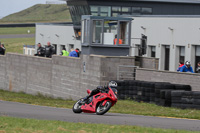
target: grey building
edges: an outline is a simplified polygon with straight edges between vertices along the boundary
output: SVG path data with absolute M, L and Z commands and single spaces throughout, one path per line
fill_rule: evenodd
M 72 19 L 72 24 L 63 26 L 62 28 L 57 28 L 60 26 L 41 24 L 37 24 L 38 30 L 36 28 L 36 42 L 44 42 L 44 45 L 51 38 L 53 43 L 57 48 L 57 55 L 64 45 L 69 50 L 71 46 L 82 48 L 84 54 L 98 54 L 109 55 L 109 51 L 113 51 L 110 54 L 116 56 L 123 55 L 138 56 L 140 52 L 139 46 L 141 43 L 141 34 L 147 36 L 147 50 L 144 56 L 149 57 L 155 57 L 160 59 L 160 63 L 159 70 L 166 70 L 175 71 L 179 61 L 183 61 L 190 60 L 194 68 L 199 60 L 200 62 L 199 53 L 200 42 L 198 38 L 199 27 L 198 25 L 200 13 L 200 1 L 196 0 L 66 0 L 67 4 L 69 7 Z M 125 45 L 118 45 L 121 43 L 117 41 L 117 45 L 114 46 L 113 38 L 117 33 L 119 41 L 120 37 Z M 93 15 L 90 17 L 81 18 L 83 15 Z M 85 28 L 81 30 L 81 24 Z M 43 30 L 46 34 L 40 34 Z M 189 33 L 183 35 L 184 31 Z M 110 43 L 108 38 L 112 38 Z M 120 34 L 122 30 L 124 34 Z M 182 21 L 181 25 L 178 24 Z M 193 28 L 193 31 L 189 30 Z M 187 29 L 187 31 L 183 29 Z

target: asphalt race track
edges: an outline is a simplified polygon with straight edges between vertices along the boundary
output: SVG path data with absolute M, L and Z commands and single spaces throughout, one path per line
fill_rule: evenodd
M 30 118 L 48 120 L 56 120 L 72 122 L 76 122 L 95 123 L 99 123 L 121 125 L 132 125 L 150 127 L 158 128 L 171 129 L 178 129 L 187 130 L 200 131 L 200 120 L 179 119 L 171 118 L 152 117 L 148 116 L 132 115 L 125 114 L 111 113 L 106 113 L 105 115 L 101 116 L 94 114 L 88 114 L 84 113 L 78 114 L 74 114 L 71 109 L 57 108 L 52 107 L 40 106 L 26 104 L 14 102 L 2 101 L 0 99 L 0 115 L 3 116 L 8 116 L 26 118 Z

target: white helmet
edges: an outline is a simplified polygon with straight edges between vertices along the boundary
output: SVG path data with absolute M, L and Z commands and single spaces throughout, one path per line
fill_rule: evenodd
M 186 66 L 190 66 L 191 65 L 189 61 L 186 61 L 185 64 Z
M 116 88 L 117 87 L 117 83 L 114 81 L 110 81 L 108 85 L 110 87 L 115 87 Z

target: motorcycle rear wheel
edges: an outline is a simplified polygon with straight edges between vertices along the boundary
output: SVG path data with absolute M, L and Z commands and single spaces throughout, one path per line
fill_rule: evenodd
M 102 115 L 106 113 L 108 110 L 109 112 L 110 107 L 111 109 L 112 103 L 109 101 L 107 101 L 104 106 L 102 104 L 104 103 L 102 102 L 97 106 L 96 113 L 98 115 Z
M 80 99 L 74 104 L 72 109 L 74 113 L 81 113 L 82 112 L 81 108 L 82 104 L 80 104 L 80 103 L 82 99 Z

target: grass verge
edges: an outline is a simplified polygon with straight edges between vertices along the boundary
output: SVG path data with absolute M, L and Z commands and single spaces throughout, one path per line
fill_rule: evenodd
M 9 28 L 0 28 L 0 35 L 16 34 L 27 34 L 29 29 L 30 33 L 28 34 L 35 34 L 35 27 L 11 27 Z
M 139 103 L 134 101 L 128 100 L 119 100 L 115 106 L 111 108 L 112 109 L 108 112 L 116 113 L 133 114 L 137 115 L 156 116 L 170 117 L 183 118 L 196 119 L 200 120 L 200 110 L 190 109 L 184 109 L 186 110 L 181 109 L 165 107 L 158 106 L 153 104 L 145 103 Z M 55 99 L 48 97 L 47 97 L 40 95 L 34 96 L 22 93 L 18 93 L 0 90 L 0 100 L 11 101 L 24 103 L 36 105 L 50 106 L 54 107 L 71 108 L 75 102 L 75 101 L 59 99 Z
M 35 43 L 35 38 L 8 38 L 4 39 L 0 39 L 1 43 L 3 43 L 6 49 L 6 52 L 18 53 L 23 54 L 23 45 L 34 45 Z
M 120 132 L 127 133 L 125 132 L 132 133 L 159 133 L 163 132 L 168 133 L 199 133 L 197 132 L 191 131 L 177 130 L 168 129 L 150 128 L 134 126 L 116 125 L 95 124 L 78 123 L 74 123 L 58 121 L 43 120 L 27 119 L 18 118 L 6 117 L 0 117 L 0 132 L 3 133 L 8 133 L 6 132 L 13 133 L 40 133 L 55 133 L 70 132 L 75 133 L 73 132 L 80 133 L 94 133 L 92 132 L 99 133 L 122 133 Z

